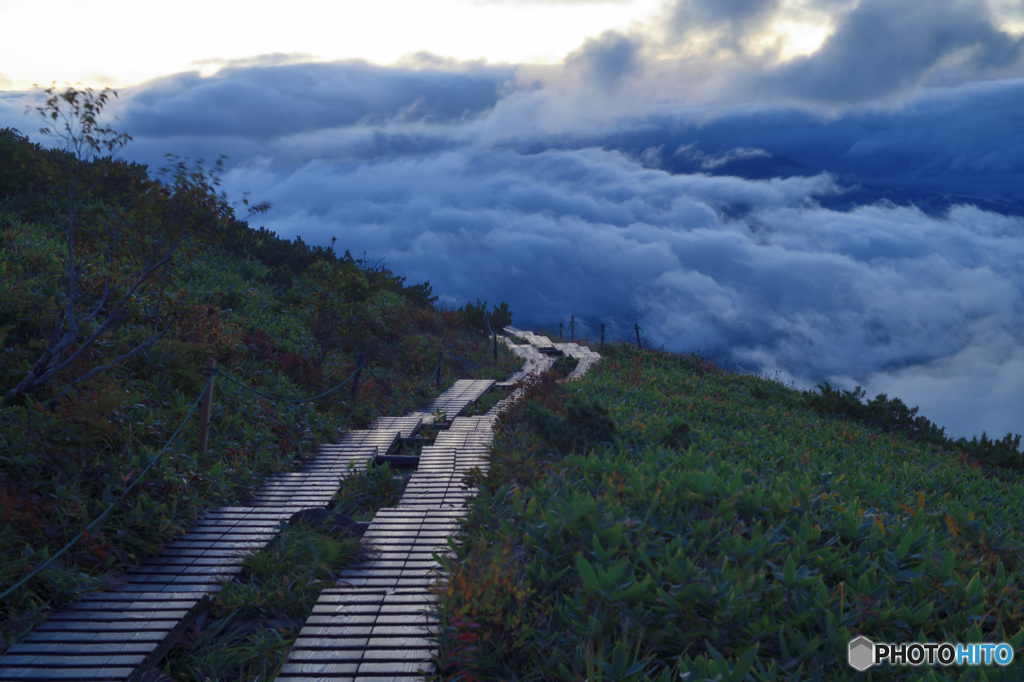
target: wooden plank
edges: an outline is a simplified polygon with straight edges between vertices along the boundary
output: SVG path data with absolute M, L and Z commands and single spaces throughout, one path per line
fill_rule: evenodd
M 92 642 L 99 643 L 138 643 L 142 644 L 159 643 L 164 637 L 166 633 L 162 630 L 154 630 L 150 631 L 137 629 L 127 632 L 106 632 L 90 631 L 62 632 L 58 631 L 52 632 L 40 631 L 37 627 L 22 644 L 43 644 L 50 642 L 55 644 L 66 643 L 73 645 L 83 644 Z
M 76 654 L 149 654 L 155 647 L 157 642 L 100 642 L 96 641 L 84 642 L 73 642 L 61 641 L 59 642 L 23 642 L 10 646 L 6 655 L 22 655 L 52 653 L 65 655 Z
M 360 676 L 365 676 L 386 677 L 394 680 L 394 676 L 402 674 L 418 674 L 422 671 L 428 673 L 432 665 L 427 661 L 384 661 L 380 662 L 364 662 L 360 663 L 358 671 Z
M 111 632 L 133 632 L 143 630 L 158 632 L 165 632 L 177 625 L 178 620 L 154 620 L 138 622 L 121 621 L 117 622 L 89 622 L 57 620 L 52 618 L 36 627 L 35 632 L 94 632 L 98 631 Z
M 304 662 L 293 663 L 289 662 L 282 666 L 278 679 L 286 679 L 300 674 L 304 679 L 311 675 L 315 676 L 334 675 L 355 675 L 359 667 L 358 662 L 331 663 L 318 662 L 314 663 Z
M 17 680 L 22 681 L 37 680 L 41 681 L 52 680 L 129 680 L 135 671 L 133 667 L 117 668 L 53 668 L 39 667 L 37 668 L 0 668 L 0 680 Z
M 51 622 L 62 622 L 87 620 L 99 623 L 133 622 L 140 621 L 180 619 L 189 613 L 187 609 L 177 610 L 162 610 L 149 609 L 145 610 L 103 611 L 92 611 L 76 610 L 57 615 L 51 618 Z
M 171 593 L 175 598 L 167 604 L 170 608 L 159 608 L 154 600 L 158 595 L 147 591 L 135 602 L 129 595 L 107 593 L 75 603 L 74 608 L 56 614 L 40 625 L 21 643 L 12 647 L 8 655 L 0 658 L 0 679 L 80 679 L 135 679 L 162 657 L 170 646 L 174 636 L 188 627 L 209 604 L 207 595 L 200 593 Z
M 432 670 L 433 645 L 429 638 L 437 622 L 432 610 L 434 597 L 428 590 L 437 578 L 439 566 L 433 555 L 448 550 L 448 537 L 458 531 L 465 503 L 472 493 L 463 482 L 465 469 L 487 465 L 494 418 L 454 418 L 457 413 L 491 387 L 493 382 L 461 381 L 422 411 L 433 412 L 436 408 L 448 412 L 451 428 L 438 434 L 433 445 L 423 447 L 417 470 L 408 483 L 398 507 L 379 510 L 363 538 L 378 550 L 374 558 L 349 567 L 340 577 L 341 585 L 362 585 L 323 592 L 294 645 L 279 679 L 299 680 L 328 679 L 326 669 L 309 665 L 314 662 L 342 656 L 349 660 L 360 654 L 359 665 L 352 679 L 414 679 L 419 670 Z M 394 426 L 398 420 L 378 420 L 378 424 Z
M 97 595 L 70 612 L 56 615 L 0 661 L 0 679 L 126 679 L 161 658 L 173 636 L 209 604 L 208 594 L 218 588 L 219 581 L 238 572 L 242 558 L 276 538 L 282 521 L 300 508 L 326 506 L 350 472 L 362 470 L 372 453 L 390 451 L 401 437 L 411 437 L 427 418 L 423 410 L 403 417 L 379 419 L 372 430 L 346 432 L 337 444 L 320 446 L 316 457 L 299 470 L 270 476 L 253 496 L 250 506 L 213 509 L 167 547 L 166 554 L 132 569 L 124 576 L 130 581 L 120 592 Z M 281 679 L 415 679 L 416 671 L 430 669 L 433 596 L 426 589 L 436 578 L 438 566 L 433 554 L 447 550 L 447 538 L 458 530 L 466 499 L 476 493 L 463 484 L 465 470 L 487 466 L 494 416 L 455 417 L 494 385 L 493 381 L 459 380 L 425 411 L 447 411 L 451 428 L 439 434 L 433 446 L 427 446 L 399 507 L 382 510 L 367 531 L 367 540 L 380 550 L 375 558 L 351 567 L 342 577 L 381 587 L 324 592 L 281 673 Z
M 28 668 L 39 667 L 64 668 L 128 667 L 136 667 L 145 660 L 145 656 L 136 654 L 69 654 L 63 653 L 25 654 L 6 655 L 2 658 L 4 666 Z

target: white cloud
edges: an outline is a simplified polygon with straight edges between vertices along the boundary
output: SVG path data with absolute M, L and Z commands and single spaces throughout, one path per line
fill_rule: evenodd
M 476 297 L 508 301 L 521 320 L 554 324 L 574 313 L 581 327 L 595 329 L 601 321 L 622 336 L 638 321 L 649 339 L 678 351 L 707 349 L 753 370 L 783 369 L 806 384 L 828 379 L 885 387 L 905 385 L 921 395 L 914 400 L 945 415 L 944 400 L 934 401 L 916 388 L 938 380 L 932 369 L 987 357 L 990 374 L 1005 361 L 1011 374 L 1018 356 L 996 351 L 1024 331 L 1024 220 L 961 206 L 938 218 L 912 208 L 878 205 L 841 213 L 807 201 L 837 191 L 829 175 L 768 181 L 671 174 L 646 168 L 618 153 L 592 149 L 521 153 L 511 150 L 460 149 L 412 158 L 383 159 L 360 165 L 319 161 L 289 170 L 248 163 L 229 173 L 229 188 L 247 187 L 276 204 L 267 225 L 283 234 L 322 244 L 335 235 L 344 248 L 378 255 L 413 280 L 427 279 L 454 305 Z M 950 412 L 947 423 L 958 434 L 970 431 L 970 425 Z M 743 215 L 729 217 L 727 208 L 744 205 Z

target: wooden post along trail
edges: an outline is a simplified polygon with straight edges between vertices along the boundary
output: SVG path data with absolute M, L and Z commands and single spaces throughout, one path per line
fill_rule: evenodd
M 247 507 L 222 507 L 210 512 L 169 545 L 163 554 L 127 571 L 119 590 L 89 595 L 51 617 L 0 659 L 0 680 L 141 680 L 163 657 L 175 639 L 210 606 L 210 594 L 241 571 L 244 558 L 260 550 L 278 535 L 281 522 L 302 509 L 327 508 L 351 467 L 362 471 L 370 460 L 385 458 L 401 438 L 410 438 L 443 413 L 444 422 L 433 443 L 423 447 L 414 471 L 396 507 L 379 509 L 362 539 L 377 550 L 372 558 L 346 568 L 335 587 L 323 592 L 292 648 L 278 680 L 422 679 L 422 671 L 431 671 L 434 598 L 428 589 L 439 578 L 434 553 L 444 554 L 474 491 L 462 482 L 469 469 L 487 470 L 494 421 L 516 394 L 500 402 L 484 416 L 457 416 L 495 384 L 489 380 L 459 380 L 429 405 L 406 416 L 377 418 L 371 429 L 346 432 L 336 444 L 326 444 L 298 471 L 272 475 L 255 491 Z M 547 338 L 510 327 L 505 332 L 529 341 L 521 346 L 502 339 L 525 362 L 522 370 L 498 385 L 507 386 L 550 369 L 556 354 L 580 358 L 574 377 L 582 375 L 601 356 L 575 343 L 554 344 Z

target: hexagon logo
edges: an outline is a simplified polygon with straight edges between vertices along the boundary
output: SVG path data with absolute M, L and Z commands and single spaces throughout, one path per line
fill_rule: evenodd
M 850 641 L 848 649 L 848 661 L 849 665 L 859 671 L 863 671 L 873 665 L 873 659 L 874 643 L 869 639 L 863 636 L 860 636 Z

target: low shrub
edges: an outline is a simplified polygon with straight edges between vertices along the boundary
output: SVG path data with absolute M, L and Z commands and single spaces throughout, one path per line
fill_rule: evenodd
M 762 386 L 763 394 L 790 392 L 789 400 L 766 400 L 750 391 L 751 378 L 712 369 L 702 359 L 623 348 L 561 393 L 535 385 L 500 423 L 491 464 L 448 566 L 456 587 L 440 591 L 439 679 L 573 680 L 578 679 L 714 679 L 749 680 L 865 678 L 846 663 L 847 644 L 859 633 L 878 641 L 1010 642 L 1019 658 L 1024 650 L 1024 511 L 1016 502 L 1024 496 L 1020 480 L 994 478 L 936 445 L 817 412 L 798 391 L 779 385 Z M 564 420 L 570 399 L 582 405 L 601 403 L 619 438 L 597 438 L 552 458 L 545 443 L 571 443 Z M 899 667 L 868 672 L 888 679 L 1015 679 L 1017 671 L 994 666 L 934 669 Z

